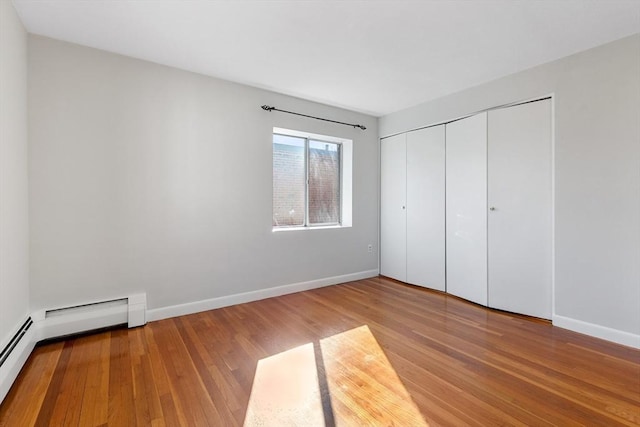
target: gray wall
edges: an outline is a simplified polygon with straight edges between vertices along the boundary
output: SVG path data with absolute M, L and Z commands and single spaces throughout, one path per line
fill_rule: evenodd
M 142 61 L 37 36 L 29 36 L 29 105 L 30 137 L 31 292 L 33 310 L 147 291 L 148 307 L 152 309 L 299 282 L 377 269 L 377 253 L 367 254 L 367 244 L 377 244 L 378 130 L 375 118 Z M 353 139 L 353 228 L 272 232 L 272 156 L 271 135 L 273 126 Z M 338 120 L 365 124 L 367 131 L 259 109 L 264 104 Z
M 4 346 L 26 318 L 29 312 L 28 230 L 28 213 L 27 118 L 27 35 L 10 1 L 0 1 L 0 349 Z
M 630 37 L 399 112 L 380 118 L 380 136 L 385 136 L 462 116 L 494 106 L 551 94 L 555 97 L 555 314 L 578 321 L 633 334 L 640 334 L 640 34 Z

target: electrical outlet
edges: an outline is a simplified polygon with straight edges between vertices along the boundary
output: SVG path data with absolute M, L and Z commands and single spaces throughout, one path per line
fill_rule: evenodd
M 373 252 L 373 248 L 372 244 L 369 244 L 367 250 L 368 248 L 368 253 L 372 253 Z

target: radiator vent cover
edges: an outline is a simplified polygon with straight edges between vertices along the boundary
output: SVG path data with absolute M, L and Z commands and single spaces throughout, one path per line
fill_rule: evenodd
M 93 311 L 97 309 L 107 309 L 111 307 L 123 306 L 127 306 L 128 302 L 128 298 L 120 298 L 122 299 L 117 299 L 100 302 L 96 302 L 87 304 L 83 304 L 69 307 L 47 310 L 45 312 L 45 318 L 69 315 L 74 314 L 85 313 Z
M 16 333 L 9 342 L 2 350 L 0 353 L 0 367 L 1 367 L 26 333 L 33 323 L 31 317 L 28 317 L 27 319 Z
M 126 297 L 75 305 L 67 307 L 51 309 L 40 312 L 40 316 L 36 323 L 39 327 L 39 340 L 44 340 L 66 336 L 114 326 L 126 324 L 130 328 L 146 324 L 146 294 L 137 294 Z

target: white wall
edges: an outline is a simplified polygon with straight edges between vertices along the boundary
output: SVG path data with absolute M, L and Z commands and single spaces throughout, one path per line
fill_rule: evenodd
M 640 319 L 640 34 L 596 48 L 387 116 L 380 118 L 380 134 L 384 136 L 451 119 L 494 106 L 554 93 L 555 97 L 555 306 L 554 323 L 628 344 L 639 345 Z
M 26 319 L 29 311 L 28 229 L 27 104 L 27 35 L 10 1 L 0 1 L 0 350 L 4 347 Z
M 37 36 L 29 36 L 29 74 L 31 261 L 31 293 L 34 310 L 147 291 L 148 307 L 153 309 L 294 283 L 377 269 L 377 250 L 369 255 L 367 245 L 377 243 L 378 132 L 375 118 L 142 61 Z M 353 228 L 272 233 L 272 174 L 271 135 L 273 126 L 353 139 Z M 343 121 L 365 124 L 367 131 L 260 109 L 263 104 Z

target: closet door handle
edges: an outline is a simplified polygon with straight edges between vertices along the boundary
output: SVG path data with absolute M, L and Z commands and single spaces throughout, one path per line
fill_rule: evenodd
M 490 207 L 489 209 L 490 211 L 494 211 L 497 209 L 494 207 Z

